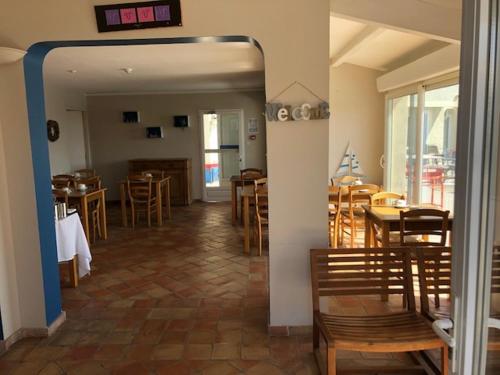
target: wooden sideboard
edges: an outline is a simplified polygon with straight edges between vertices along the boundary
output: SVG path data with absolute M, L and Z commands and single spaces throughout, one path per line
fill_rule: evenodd
M 145 170 L 164 170 L 166 175 L 171 176 L 170 186 L 171 202 L 174 205 L 190 205 L 192 202 L 191 192 L 192 178 L 192 167 L 191 159 L 180 159 L 139 159 L 129 160 L 129 173 L 139 173 Z

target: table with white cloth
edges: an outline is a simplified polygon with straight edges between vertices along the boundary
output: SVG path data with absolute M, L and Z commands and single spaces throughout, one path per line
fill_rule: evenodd
M 70 279 L 73 287 L 78 286 L 78 279 L 90 273 L 90 263 L 92 258 L 85 233 L 78 214 L 72 214 L 63 219 L 55 221 L 58 262 L 70 262 Z

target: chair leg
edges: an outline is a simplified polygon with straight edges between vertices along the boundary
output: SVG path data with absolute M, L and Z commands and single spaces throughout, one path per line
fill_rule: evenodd
M 262 233 L 262 225 L 259 224 L 258 227 L 258 244 L 259 256 L 262 256 L 263 238 Z
M 351 248 L 354 248 L 354 240 L 356 236 L 356 234 L 355 223 L 354 225 L 352 218 L 350 221 L 350 244 Z
M 441 375 L 448 375 L 449 369 L 448 347 L 447 345 L 443 345 L 445 346 L 441 349 Z
M 147 217 L 147 221 L 148 227 L 151 227 L 151 208 L 149 204 L 148 203 L 147 209 L 147 213 L 146 211 Z
M 319 328 L 314 318 L 313 323 L 313 351 L 319 349 L 320 345 L 320 335 Z
M 336 375 L 336 349 L 334 348 L 328 347 L 327 350 L 327 374 L 330 375 Z
M 136 217 L 135 212 L 135 208 L 133 203 L 131 206 L 131 225 L 133 230 L 135 227 L 135 219 Z

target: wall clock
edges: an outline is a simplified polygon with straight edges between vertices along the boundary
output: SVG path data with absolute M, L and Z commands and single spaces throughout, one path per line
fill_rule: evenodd
M 47 129 L 48 137 L 49 141 L 54 142 L 59 139 L 60 134 L 59 125 L 57 121 L 52 120 L 48 120 L 47 123 Z

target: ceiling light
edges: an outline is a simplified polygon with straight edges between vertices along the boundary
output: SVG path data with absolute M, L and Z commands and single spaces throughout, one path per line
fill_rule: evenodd
M 128 67 L 126 68 L 122 68 L 121 70 L 128 74 L 131 74 L 133 72 L 133 68 Z
M 69 69 L 71 70 L 67 70 L 68 73 L 73 74 L 77 73 L 77 70 L 73 69 Z

